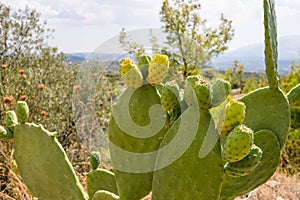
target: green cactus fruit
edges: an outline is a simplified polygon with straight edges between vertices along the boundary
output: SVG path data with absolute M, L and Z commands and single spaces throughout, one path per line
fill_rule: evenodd
M 134 88 L 138 88 L 142 86 L 143 82 L 143 77 L 139 69 L 138 68 L 130 58 L 125 58 L 120 61 L 120 72 L 121 76 L 126 84 L 127 85 Z
M 15 125 L 19 124 L 18 123 L 18 119 L 16 113 L 13 111 L 7 111 L 5 117 L 4 121 L 6 126 L 8 130 L 12 133 L 14 132 L 14 129 Z
M 1 126 L 0 127 L 0 141 L 5 141 L 13 138 L 13 136 L 12 132 L 6 129 L 5 127 Z
M 110 171 L 103 169 L 97 169 L 92 171 L 87 174 L 87 188 L 88 194 L 90 198 L 91 199 L 98 190 L 103 190 L 114 193 L 114 194 L 118 194 L 118 191 L 114 173 L 113 173 Z
M 28 121 L 29 113 L 29 108 L 26 102 L 24 101 L 18 101 L 16 105 L 15 110 L 17 117 L 19 123 L 24 123 Z
M 250 151 L 253 143 L 253 131 L 249 128 L 244 125 L 240 125 L 236 127 L 228 134 L 230 135 L 226 136 L 222 136 L 221 139 L 222 152 L 221 153 L 222 159 L 226 162 L 236 162 L 245 158 Z
M 92 170 L 93 170 L 97 169 L 101 161 L 101 156 L 99 151 L 92 151 L 90 155 L 90 165 Z
M 149 65 L 148 74 L 148 81 L 150 85 L 155 86 L 160 85 L 158 84 L 162 83 L 166 76 L 168 71 L 169 65 L 168 57 L 166 55 L 156 54 L 155 54 L 151 61 Z
M 251 172 L 261 163 L 262 155 L 263 153 L 261 149 L 255 145 L 252 145 L 251 149 L 248 155 L 243 159 L 237 162 L 229 163 L 231 162 L 226 163 L 224 167 L 225 173 L 229 176 L 237 177 L 242 176 L 248 175 Z
M 191 76 L 186 79 L 185 87 L 185 91 L 184 96 L 186 102 L 188 106 L 198 106 L 200 110 L 208 110 L 211 106 L 211 96 L 209 84 L 199 76 Z
M 162 110 L 160 103 L 160 97 L 155 87 L 148 84 L 137 89 L 127 88 L 119 98 L 116 104 L 113 108 L 113 114 L 109 126 L 110 152 L 115 175 L 117 182 L 120 198 L 125 200 L 128 199 L 140 199 L 147 195 L 152 189 L 153 170 L 155 163 L 155 157 L 151 157 L 147 161 L 141 160 L 137 157 L 131 157 L 130 155 L 134 154 L 141 155 L 156 151 L 159 147 L 161 141 L 167 129 L 165 128 L 169 125 L 165 121 L 165 111 Z M 135 166 L 131 167 L 133 163 L 137 163 L 141 168 L 135 170 Z M 152 110 L 157 107 L 161 111 L 160 112 Z M 129 112 L 127 117 L 126 112 Z
M 231 84 L 229 82 L 222 79 L 218 79 L 211 85 L 212 97 L 212 105 L 213 107 L 217 106 L 224 101 L 225 101 L 231 90 Z
M 146 54 L 143 54 L 137 57 L 137 64 L 139 68 L 140 69 L 143 76 L 143 78 L 145 81 L 148 75 L 148 71 L 149 65 L 151 61 L 151 56 L 150 56 Z
M 162 87 L 161 92 L 161 102 L 162 106 L 165 111 L 171 111 L 175 109 L 175 108 L 179 106 L 179 90 L 177 85 L 174 85 L 170 83 L 167 83 Z
M 217 128 L 220 134 L 220 135 L 225 136 L 229 134 L 236 126 L 241 125 L 244 121 L 246 113 L 246 108 L 245 104 L 239 101 L 231 99 L 229 99 L 229 100 L 225 106 L 225 110 L 221 114 L 219 123 L 217 124 Z
M 16 125 L 14 135 L 14 144 L 15 148 L 14 155 L 22 179 L 28 188 L 34 195 L 40 199 L 71 200 L 71 199 L 82 200 L 86 200 L 87 198 L 71 164 L 65 152 L 60 144 L 55 137 L 49 135 L 52 134 L 40 125 L 31 124 L 25 123 L 27 124 L 20 124 Z
M 92 200 L 119 200 L 119 197 L 116 195 L 110 192 L 104 190 L 100 190 L 96 192 L 93 197 Z

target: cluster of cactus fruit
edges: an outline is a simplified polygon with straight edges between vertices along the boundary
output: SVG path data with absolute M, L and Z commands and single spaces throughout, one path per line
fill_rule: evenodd
M 200 76 L 191 76 L 186 78 L 184 88 L 181 88 L 172 82 L 163 83 L 168 71 L 168 56 L 157 54 L 152 57 L 148 55 L 142 55 L 137 60 L 137 64 L 129 58 L 121 59 L 120 64 L 120 73 L 125 83 L 128 87 L 120 97 L 114 106 L 109 128 L 110 153 L 113 167 L 112 171 L 98 168 L 100 161 L 100 154 L 92 151 L 90 158 L 91 170 L 87 175 L 87 194 L 85 193 L 65 152 L 57 140 L 55 134 L 44 129 L 42 125 L 27 123 L 28 114 L 29 110 L 25 102 L 17 102 L 16 110 L 7 112 L 5 122 L 5 127 L 0 126 L 0 140 L 14 139 L 14 158 L 17 165 L 18 171 L 31 193 L 41 199 L 75 199 L 112 200 L 116 199 L 125 200 L 139 200 L 151 192 L 152 200 L 177 199 L 233 199 L 252 190 L 267 181 L 275 171 L 279 163 L 281 149 L 285 142 L 290 123 L 290 112 L 288 99 L 281 91 L 278 86 L 277 69 L 277 53 L 276 30 L 274 7 L 274 0 L 264 0 L 266 72 L 268 77 L 269 86 L 257 90 L 248 94 L 237 100 L 230 97 L 230 84 L 226 81 L 219 79 L 211 84 Z

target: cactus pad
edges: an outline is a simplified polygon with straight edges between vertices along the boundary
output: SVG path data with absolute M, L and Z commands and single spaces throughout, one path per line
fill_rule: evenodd
M 111 172 L 107 170 L 103 169 L 97 169 L 92 171 L 87 174 L 87 184 L 88 194 L 90 198 L 91 199 L 98 190 L 103 190 L 114 193 L 114 194 L 118 194 L 118 191 L 115 178 L 115 175 Z
M 253 145 L 249 153 L 244 159 L 237 162 L 230 163 L 226 163 L 224 167 L 225 173 L 229 176 L 237 177 L 242 176 L 248 175 L 251 172 L 260 164 L 262 157 L 262 153 L 263 153 L 261 149 L 255 145 Z
M 15 110 L 17 117 L 19 123 L 23 123 L 27 122 L 29 115 L 29 109 L 27 103 L 24 101 L 18 101 L 16 105 Z
M 150 158 L 145 162 L 136 157 L 132 158 L 129 156 L 136 153 L 139 154 L 146 154 L 150 152 L 155 152 L 159 147 L 161 140 L 165 133 L 167 124 L 164 124 L 164 118 L 165 114 L 160 105 L 160 98 L 155 87 L 148 85 L 143 85 L 143 86 L 133 91 L 129 88 L 120 96 L 116 104 L 113 108 L 113 114 L 109 126 L 110 152 L 115 175 L 117 182 L 120 199 L 140 199 L 148 194 L 152 188 L 152 177 L 155 161 L 155 157 Z M 131 167 L 132 163 L 137 163 L 142 165 L 146 165 L 147 171 L 142 167 L 138 169 Z M 161 110 L 153 112 L 156 116 L 151 116 L 151 111 L 154 106 L 159 106 Z M 124 114 L 129 110 L 129 116 Z M 125 106 L 126 110 L 127 111 L 121 111 Z M 130 131 L 136 131 L 134 133 Z
M 229 82 L 222 79 L 218 79 L 211 85 L 212 97 L 212 107 L 217 106 L 224 101 L 225 101 L 231 90 L 231 84 Z
M 51 136 L 49 132 L 39 125 L 29 124 L 18 124 L 15 128 L 14 136 L 15 140 L 15 148 L 14 157 L 17 163 L 18 168 L 23 180 L 31 192 L 40 199 L 72 200 L 74 199 L 83 200 L 87 199 L 71 165 L 64 150 L 55 137 Z

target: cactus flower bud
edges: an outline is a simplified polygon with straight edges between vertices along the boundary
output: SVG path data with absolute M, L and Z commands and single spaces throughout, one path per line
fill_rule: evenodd
M 15 111 L 17 116 L 17 118 L 20 123 L 24 123 L 27 122 L 29 115 L 29 109 L 27 103 L 24 101 L 18 101 L 16 105 Z

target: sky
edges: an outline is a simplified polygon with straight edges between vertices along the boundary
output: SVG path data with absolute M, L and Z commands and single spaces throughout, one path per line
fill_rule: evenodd
M 143 28 L 160 28 L 161 24 L 159 18 L 159 13 L 163 0 L 65 0 L 1 0 L 2 3 L 16 9 L 24 9 L 26 5 L 37 10 L 41 14 L 41 18 L 47 21 L 48 27 L 55 30 L 53 37 L 49 42 L 50 45 L 55 46 L 66 53 L 83 52 L 92 52 L 99 46 L 118 34 L 123 27 L 128 31 L 137 30 Z M 209 25 L 213 27 L 217 27 L 219 23 L 220 14 L 223 13 L 225 17 L 233 21 L 233 27 L 235 31 L 234 39 L 229 44 L 229 50 L 233 50 L 248 44 L 259 43 L 263 41 L 263 12 L 262 8 L 263 4 L 263 0 L 200 0 L 202 7 L 200 14 L 202 18 L 207 19 Z M 276 0 L 276 8 L 278 27 L 278 36 L 296 35 L 300 35 L 300 26 L 298 26 L 300 18 L 300 0 Z

